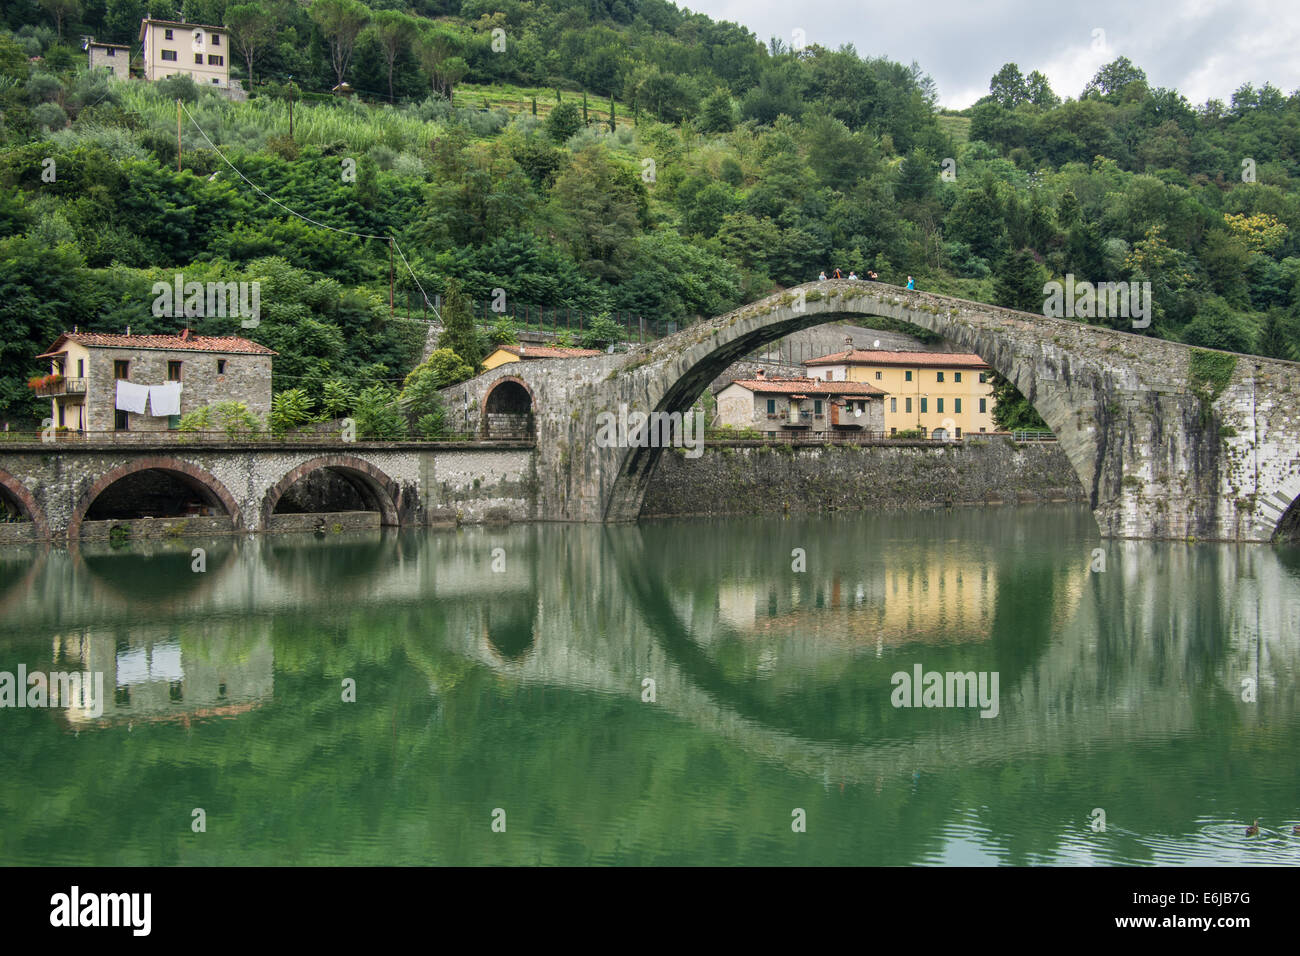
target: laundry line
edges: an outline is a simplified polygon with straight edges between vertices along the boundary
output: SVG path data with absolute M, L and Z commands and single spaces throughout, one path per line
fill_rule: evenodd
M 180 414 L 180 404 L 181 382 L 170 382 L 159 385 L 144 385 L 119 379 L 116 384 L 115 409 L 138 414 L 145 414 L 147 404 L 152 410 L 152 417 L 166 417 Z

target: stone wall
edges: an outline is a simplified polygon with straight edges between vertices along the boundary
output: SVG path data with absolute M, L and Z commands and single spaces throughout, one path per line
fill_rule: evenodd
M 694 460 L 675 453 L 663 453 L 646 495 L 643 516 L 806 513 L 834 510 L 901 509 L 963 503 L 1065 500 L 1086 502 L 1082 486 L 1058 442 L 1016 445 L 1002 436 L 948 444 L 933 443 L 824 446 L 765 445 L 760 443 L 708 443 L 702 456 Z
M 98 347 L 91 350 L 87 371 L 86 428 L 91 431 L 113 431 L 116 397 L 115 360 L 129 360 L 129 381 L 142 385 L 166 385 L 168 361 L 182 361 L 182 387 L 180 398 L 180 410 L 183 415 L 202 407 L 224 401 L 242 401 L 264 423 L 270 410 L 272 356 L 242 353 L 195 352 Z M 154 417 L 151 407 L 143 414 L 127 413 L 128 431 L 164 431 L 169 428 L 168 417 Z M 225 360 L 225 374 L 217 375 L 218 360 Z

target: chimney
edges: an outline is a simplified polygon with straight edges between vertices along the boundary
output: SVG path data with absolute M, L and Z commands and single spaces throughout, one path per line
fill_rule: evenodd
M 182 331 L 181 338 L 182 342 L 187 341 L 191 330 L 187 327 Z
M 756 380 L 765 380 L 765 368 L 759 367 L 756 372 Z

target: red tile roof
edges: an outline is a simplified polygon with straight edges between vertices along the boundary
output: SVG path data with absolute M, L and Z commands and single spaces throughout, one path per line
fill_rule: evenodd
M 65 342 L 69 341 L 88 347 L 127 348 L 141 350 L 153 350 L 274 355 L 279 354 L 268 347 L 237 336 L 165 335 L 155 334 L 133 335 L 110 333 L 78 332 L 68 333 L 64 332 L 45 354 L 36 357 L 50 357 L 61 353 Z
M 540 359 L 586 357 L 602 355 L 603 351 L 583 348 L 524 345 L 505 345 L 500 348 L 523 359 Z
M 989 368 L 987 364 L 980 356 L 970 353 L 906 352 L 902 351 L 850 349 L 806 361 L 803 365 L 860 364 L 894 366 L 958 368 Z
M 804 397 L 808 394 L 829 395 L 860 398 L 880 397 L 888 393 L 862 382 L 850 381 L 825 382 L 814 378 L 732 380 L 732 384 L 741 386 L 755 393 L 786 394 L 795 397 Z

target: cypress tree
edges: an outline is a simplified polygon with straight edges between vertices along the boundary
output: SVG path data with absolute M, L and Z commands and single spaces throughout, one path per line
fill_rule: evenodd
M 609 129 L 611 133 L 615 132 L 615 104 L 613 95 L 611 91 L 609 99 Z
M 441 311 L 444 329 L 438 340 L 438 349 L 449 348 L 477 373 L 483 358 L 481 343 L 472 316 L 469 303 L 463 295 L 461 282 L 453 278 L 447 278 Z

